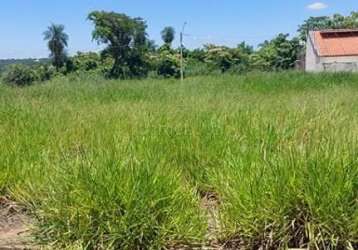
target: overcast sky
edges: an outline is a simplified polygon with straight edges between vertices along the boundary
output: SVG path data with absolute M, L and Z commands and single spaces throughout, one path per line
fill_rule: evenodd
M 86 18 L 88 13 L 93 10 L 103 10 L 121 12 L 131 16 L 138 16 L 143 18 L 147 21 L 149 38 L 161 44 L 160 33 L 161 29 L 166 26 L 174 26 L 179 33 L 183 22 L 187 22 L 186 30 L 185 45 L 190 48 L 199 47 L 207 43 L 213 43 L 233 46 L 244 40 L 255 46 L 264 40 L 269 39 L 281 32 L 294 35 L 299 24 L 310 16 L 330 15 L 334 13 L 347 14 L 353 11 L 358 11 L 358 0 L 325 0 L 321 1 L 309 0 L 252 0 L 248 1 L 240 0 L 51 0 L 2 0 L 0 4 L 0 58 L 31 58 L 48 57 L 48 52 L 42 34 L 50 23 L 64 24 L 70 37 L 68 50 L 70 54 L 80 51 L 99 50 L 97 44 L 91 41 L 92 24 Z M 176 39 L 175 47 L 179 44 Z

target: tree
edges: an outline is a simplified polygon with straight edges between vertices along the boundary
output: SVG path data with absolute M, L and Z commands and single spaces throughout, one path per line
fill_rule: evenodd
M 297 38 L 288 39 L 289 35 L 287 34 L 280 34 L 270 41 L 266 41 L 260 45 L 260 49 L 251 57 L 251 62 L 253 67 L 257 69 L 264 70 L 285 70 L 290 69 L 294 67 L 299 55 L 302 50 L 302 46 L 299 39 Z
M 224 73 L 232 67 L 232 65 L 236 64 L 236 60 L 237 60 L 230 51 L 230 48 L 223 46 L 217 46 L 213 44 L 209 44 L 204 46 L 206 53 L 205 61 L 210 65 L 221 70 L 222 73 Z
M 351 15 L 345 18 L 344 23 L 345 27 L 350 28 L 358 28 L 358 12 L 352 12 Z
M 147 40 L 147 44 L 146 46 L 148 51 L 153 53 L 157 50 L 157 46 L 154 40 Z
M 249 57 L 252 52 L 253 54 L 253 47 L 249 46 L 244 43 L 240 43 L 236 48 L 231 48 L 224 46 L 218 46 L 211 44 L 204 46 L 205 50 L 205 61 L 211 65 L 215 68 L 220 69 L 223 74 L 229 70 L 233 70 L 237 72 L 240 72 L 247 69 L 249 67 L 248 62 L 249 64 Z
M 189 51 L 189 52 L 188 56 L 192 59 L 196 60 L 200 62 L 205 62 L 206 52 L 204 49 L 200 48 L 196 48 L 196 49 Z
M 237 49 L 241 51 L 241 52 L 246 54 L 249 55 L 253 53 L 254 51 L 253 47 L 250 45 L 246 44 L 246 42 L 242 42 L 237 45 Z
M 333 16 L 329 17 L 330 16 L 310 17 L 309 19 L 305 20 L 303 24 L 299 26 L 298 32 L 299 32 L 301 40 L 306 41 L 308 32 L 314 30 L 333 29 L 337 29 L 352 28 L 350 29 L 358 28 L 358 12 L 352 12 L 351 14 L 347 16 L 343 16 L 339 14 L 334 14 Z
M 48 41 L 48 47 L 51 53 L 50 56 L 52 58 L 52 62 L 55 67 L 56 67 L 57 71 L 63 66 L 66 60 L 66 54 L 65 49 L 68 45 L 68 41 L 69 37 L 68 36 L 64 31 L 65 27 L 61 25 L 52 24 L 44 33 L 44 40 Z
M 154 66 L 156 71 L 159 76 L 166 77 L 172 77 L 179 78 L 180 76 L 180 54 L 178 53 L 174 50 L 169 49 L 165 49 L 166 46 L 162 46 L 157 52 L 155 56 L 153 58 L 155 62 Z
M 165 27 L 161 32 L 161 36 L 165 44 L 169 46 L 170 47 L 175 38 L 175 29 L 172 27 Z
M 147 24 L 140 18 L 132 18 L 124 14 L 112 12 L 98 11 L 94 11 L 89 14 L 88 19 L 94 23 L 95 28 L 92 34 L 93 39 L 97 41 L 100 44 L 106 44 L 105 54 L 109 54 L 113 57 L 114 61 L 113 65 L 109 73 L 109 76 L 114 78 L 123 77 L 123 78 L 137 76 L 141 76 L 146 74 L 146 66 L 145 53 L 148 48 L 147 36 L 146 32 Z
M 66 69 L 65 73 L 69 73 L 78 71 L 79 72 L 83 72 L 94 71 L 98 70 L 101 64 L 102 64 L 100 55 L 94 52 L 87 52 L 85 53 L 81 52 L 77 52 L 77 54 L 73 56 L 66 61 Z

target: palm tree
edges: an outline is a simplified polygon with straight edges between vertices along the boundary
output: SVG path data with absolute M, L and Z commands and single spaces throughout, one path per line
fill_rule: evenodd
M 50 56 L 52 59 L 53 64 L 56 68 L 58 70 L 64 65 L 66 58 L 66 54 L 65 49 L 68 45 L 68 41 L 69 37 L 68 36 L 64 31 L 65 27 L 62 25 L 51 24 L 48 28 L 43 34 L 44 36 L 44 40 L 48 41 L 48 47 L 51 53 Z
M 171 46 L 172 43 L 175 38 L 175 29 L 172 27 L 165 27 L 161 32 L 162 40 L 163 38 L 164 43 L 170 46 Z

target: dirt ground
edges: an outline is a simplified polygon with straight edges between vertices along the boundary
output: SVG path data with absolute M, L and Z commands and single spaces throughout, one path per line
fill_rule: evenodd
M 173 250 L 236 250 L 241 249 L 241 241 L 233 239 L 229 241 L 224 242 L 219 239 L 220 227 L 220 218 L 219 211 L 220 199 L 218 195 L 214 192 L 203 192 L 199 195 L 201 195 L 201 200 L 200 205 L 201 209 L 205 212 L 207 220 L 207 226 L 208 224 L 207 232 L 205 237 L 207 241 L 203 244 L 191 245 L 179 244 L 175 244 L 172 246 L 170 246 L 166 249 Z
M 22 207 L 15 203 L 10 201 L 5 197 L 0 197 L 0 250 L 19 249 L 36 249 L 31 243 L 30 230 L 31 221 L 27 215 Z

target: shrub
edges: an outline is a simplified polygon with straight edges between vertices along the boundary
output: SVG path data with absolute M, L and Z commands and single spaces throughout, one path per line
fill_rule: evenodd
M 173 54 L 171 51 L 167 50 L 162 50 L 157 58 L 157 64 L 156 66 L 157 70 L 157 74 L 164 77 L 172 77 L 179 78 L 180 76 L 180 60 L 178 55 L 177 54 Z
M 33 68 L 34 73 L 35 71 L 36 77 L 37 79 L 41 81 L 47 81 L 51 79 L 56 73 L 56 69 L 52 65 L 44 64 L 42 65 L 40 65 Z
M 74 56 L 66 62 L 66 72 L 81 71 L 89 71 L 96 70 L 99 66 L 101 59 L 100 61 L 100 56 L 96 53 L 93 52 L 85 53 L 78 52 L 77 55 Z
M 204 75 L 213 74 L 214 71 L 212 69 L 206 62 L 198 60 L 199 59 L 194 58 L 190 58 L 188 59 L 187 59 L 185 67 L 185 74 L 187 77 L 194 76 L 199 76 Z
M 34 81 L 39 80 L 39 79 L 35 71 L 29 67 L 24 65 L 18 64 L 14 64 L 16 65 L 11 65 L 7 70 L 4 75 L 4 82 L 10 84 L 12 84 L 20 86 L 29 85 L 33 83 Z
M 223 46 L 218 46 L 211 44 L 205 45 L 205 62 L 214 70 L 219 69 L 223 73 L 227 72 L 240 73 L 244 71 L 249 69 L 249 60 L 250 56 L 253 52 L 252 48 L 244 43 L 240 43 L 236 48 L 231 48 Z
M 297 59 L 302 50 L 302 46 L 297 38 L 289 39 L 289 34 L 280 34 L 270 41 L 266 41 L 262 44 L 261 44 L 259 49 L 256 53 L 252 55 L 250 59 L 250 63 L 253 69 L 266 71 L 275 70 L 286 70 L 293 69 L 295 65 Z

